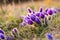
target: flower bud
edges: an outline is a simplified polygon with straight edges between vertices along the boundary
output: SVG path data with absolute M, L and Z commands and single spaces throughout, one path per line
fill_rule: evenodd
M 39 12 L 42 12 L 43 11 L 42 6 L 39 10 Z
M 17 28 L 13 28 L 12 31 L 13 34 L 17 34 L 18 32 Z
M 46 8 L 45 11 L 46 13 L 48 10 L 48 8 Z
M 32 13 L 32 10 L 29 8 L 27 9 L 29 13 Z

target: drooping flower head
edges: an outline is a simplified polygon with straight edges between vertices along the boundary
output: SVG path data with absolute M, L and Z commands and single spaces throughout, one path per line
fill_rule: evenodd
M 0 39 L 5 39 L 4 35 L 4 31 L 0 28 Z
M 27 24 L 32 25 L 33 23 L 33 21 L 29 18 L 31 17 L 27 16 L 24 18 L 24 20 Z
M 42 6 L 39 10 L 39 12 L 42 12 L 43 11 Z
M 34 22 L 36 22 L 38 25 L 40 22 L 39 18 L 36 18 Z
M 5 38 L 4 34 L 0 33 L 0 39 L 5 39 Z
M 37 12 L 36 15 L 38 18 L 40 16 L 40 12 Z
M 28 19 L 27 22 L 30 26 L 31 25 L 33 24 L 32 20 Z
M 43 13 L 36 13 L 36 16 L 43 19 L 45 16 Z
M 45 16 L 42 12 L 40 15 L 41 18 L 44 18 Z
M 36 17 L 35 14 L 30 14 L 29 16 L 32 21 L 34 21 Z
M 46 33 L 46 36 L 48 40 L 53 40 L 53 35 L 50 33 Z
M 50 15 L 54 14 L 52 13 L 54 12 L 50 9 L 46 12 Z
M 52 13 L 57 13 L 56 9 L 55 8 L 51 8 L 51 10 L 54 12 Z
M 50 8 L 49 10 L 48 8 L 47 14 L 52 15 L 58 12 L 56 10 L 55 8 Z

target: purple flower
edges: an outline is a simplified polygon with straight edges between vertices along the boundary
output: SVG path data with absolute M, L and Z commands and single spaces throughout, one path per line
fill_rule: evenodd
M 46 16 L 42 13 L 36 13 L 36 16 L 42 18 L 44 18 Z
M 31 25 L 33 24 L 32 20 L 28 19 L 27 22 L 30 26 Z
M 46 33 L 46 38 L 47 36 L 48 40 L 53 40 L 53 37 L 51 33 Z
M 47 12 L 43 12 L 44 15 L 48 16 Z
M 38 25 L 40 22 L 39 18 L 36 18 L 34 22 L 36 22 Z
M 40 15 L 40 13 L 36 13 L 36 16 L 39 17 Z
M 21 25 L 25 25 L 26 23 L 30 25 L 32 25 L 33 24 L 33 22 L 35 22 L 39 24 L 40 22 L 39 18 L 41 18 L 43 19 L 49 15 L 52 15 L 53 13 L 56 13 L 55 9 L 53 9 L 51 8 L 49 9 L 47 8 L 44 12 L 42 8 L 39 9 L 39 12 L 37 12 L 37 13 L 35 11 L 33 11 L 30 8 L 28 8 L 28 12 L 32 14 L 29 14 L 30 15 L 24 16 L 23 20 L 24 22 L 21 23 Z M 35 13 L 36 13 L 36 14 Z M 47 15 L 47 16 L 46 15 Z
M 40 7 L 39 12 L 42 12 L 44 10 L 41 8 Z
M 0 39 L 5 39 L 4 34 L 0 33 Z
M 49 9 L 47 13 L 50 15 L 54 14 L 53 13 L 53 12 L 50 8 L 50 11 Z
M 32 19 L 31 21 L 32 17 L 30 20 L 30 16 L 31 15 L 27 16 L 24 18 L 24 20 L 27 24 L 32 25 L 33 23 Z
M 32 21 L 34 21 L 36 17 L 35 14 L 32 14 L 28 17 L 30 17 Z
M 31 18 L 29 16 L 25 16 L 24 20 L 25 19 L 26 20 Z
M 40 15 L 41 18 L 44 18 L 45 16 L 42 12 Z
M 13 40 L 13 36 L 6 36 L 6 40 Z
M 28 16 L 24 16 L 23 21 L 26 22 L 27 22 L 28 19 L 30 19 L 29 14 Z
M 0 33 L 4 34 L 4 31 L 1 29 L 0 28 Z
M 56 9 L 55 8 L 51 8 L 51 10 L 54 12 L 52 13 L 57 13 Z

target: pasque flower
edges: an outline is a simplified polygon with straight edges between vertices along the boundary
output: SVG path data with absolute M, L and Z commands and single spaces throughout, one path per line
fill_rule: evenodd
M 30 16 L 29 14 L 30 19 L 33 21 L 34 21 L 36 17 L 35 14 L 31 14 Z
M 46 8 L 44 12 L 44 14 L 48 16 L 49 15 L 51 15 L 57 13 L 56 9 L 54 8 Z
M 43 9 L 41 7 L 38 12 L 32 11 L 29 7 L 28 12 L 31 13 L 26 16 L 25 15 L 23 19 L 24 23 L 30 24 L 28 25 L 32 25 L 35 21 L 38 25 L 40 23 L 40 19 L 44 19 L 45 17 L 49 17 L 48 16 L 54 14 L 52 13 L 56 13 L 56 11 L 55 10 L 51 8 L 46 8 L 43 12 Z M 47 16 L 45 16 L 46 14 Z
M 47 36 L 48 40 L 53 40 L 53 35 L 50 33 L 46 33 L 46 38 Z
M 45 16 L 42 12 L 40 15 L 41 18 L 44 18 Z
M 25 18 L 23 19 L 27 24 L 32 25 L 33 23 L 33 22 L 29 16 L 25 16 Z
M 27 22 L 30 26 L 31 25 L 33 24 L 32 20 L 28 19 Z
M 4 34 L 4 31 L 1 29 L 0 28 L 0 33 Z
M 4 34 L 4 32 L 1 28 L 0 30 L 0 39 L 5 39 Z
M 34 14 L 38 17 L 40 16 L 40 12 L 36 12 L 38 13 Z
M 51 10 L 54 12 L 52 13 L 56 13 L 57 12 L 55 8 L 51 8 Z
M 34 22 L 36 22 L 38 25 L 40 22 L 39 18 L 36 18 Z
M 0 39 L 5 39 L 4 34 L 0 33 Z
M 46 16 L 42 13 L 36 13 L 36 16 L 40 18 L 44 18 Z
M 46 12 L 50 15 L 54 14 L 52 13 L 54 12 L 50 9 Z

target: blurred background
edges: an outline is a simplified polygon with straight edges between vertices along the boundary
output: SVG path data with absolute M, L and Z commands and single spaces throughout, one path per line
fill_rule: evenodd
M 17 9 L 21 10 L 22 9 L 27 9 L 25 8 L 30 7 L 34 6 L 36 10 L 37 9 L 40 7 L 45 7 L 43 8 L 48 7 L 60 7 L 60 0 L 0 0 L 0 11 L 1 9 L 8 10 L 12 11 L 13 8 L 13 10 L 17 8 Z
M 37 10 L 41 7 L 47 8 L 50 7 L 60 7 L 60 0 L 0 0 L 0 12 L 2 9 L 8 12 L 8 11 L 15 12 L 13 11 L 18 12 L 20 11 L 16 11 L 19 10 L 25 10 L 29 7 L 34 8 L 36 10 Z M 22 14 L 27 14 L 25 13 L 24 13 Z M 23 11 L 21 11 L 21 12 L 22 12 Z M 17 12 L 17 14 L 18 14 L 18 13 Z M 20 14 L 21 14 L 22 13 L 20 13 Z

